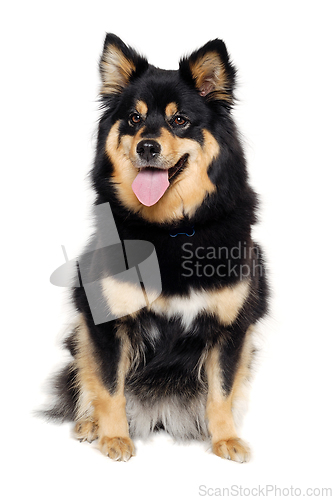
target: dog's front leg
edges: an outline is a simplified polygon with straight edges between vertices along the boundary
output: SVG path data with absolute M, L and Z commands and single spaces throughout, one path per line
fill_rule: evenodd
M 246 443 L 238 437 L 232 412 L 233 402 L 239 391 L 244 381 L 248 376 L 251 353 L 252 350 L 250 340 L 251 329 L 249 329 L 246 335 L 242 335 L 239 331 L 237 340 L 230 338 L 224 341 L 212 348 L 208 355 L 205 366 L 208 382 L 208 393 L 206 409 L 206 416 L 208 424 L 208 429 L 211 437 L 213 453 L 223 458 L 230 459 L 239 462 L 245 462 L 249 460 L 250 456 L 250 450 Z
M 113 361 L 116 365 L 114 372 L 114 380 L 108 380 L 109 384 L 105 382 L 100 361 L 84 319 L 83 318 L 77 332 L 77 353 L 75 359 L 77 373 L 79 396 L 77 411 L 77 420 L 75 431 L 78 439 L 91 441 L 98 438 L 98 446 L 100 450 L 114 460 L 127 461 L 134 453 L 134 445 L 130 438 L 125 408 L 126 402 L 124 393 L 125 377 L 129 367 L 129 343 L 126 335 L 119 335 L 116 340 L 117 354 Z

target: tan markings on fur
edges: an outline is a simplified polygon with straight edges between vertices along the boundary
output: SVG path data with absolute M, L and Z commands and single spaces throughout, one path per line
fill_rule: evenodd
M 112 396 L 102 382 L 100 376 L 98 364 L 94 355 L 94 351 L 93 346 L 90 340 L 88 330 L 82 317 L 77 341 L 78 345 L 78 354 L 76 357 L 76 364 L 78 371 L 78 383 L 80 394 L 77 412 L 77 418 L 81 425 L 81 432 L 84 420 L 92 421 L 98 427 L 99 447 L 104 453 L 107 447 L 106 442 L 111 445 L 113 439 L 123 439 L 127 444 L 124 449 L 124 457 L 115 459 L 126 459 L 130 448 L 133 451 L 130 444 L 128 425 L 125 409 L 126 402 L 124 394 L 124 390 L 125 376 L 129 368 L 130 348 L 127 337 L 121 336 L 122 345 L 121 356 L 119 363 L 117 377 L 117 390 Z M 112 455 L 112 451 L 109 450 L 106 454 Z M 91 431 L 88 425 L 87 430 Z
M 244 384 L 249 380 L 250 376 L 250 368 L 252 359 L 253 343 L 252 338 L 253 330 L 253 326 L 250 326 L 246 333 L 240 360 L 235 377 L 232 389 L 231 398 L 232 396 L 232 408 L 237 402 L 237 400 L 245 397 L 244 390 Z
M 113 277 L 106 277 L 101 280 L 103 294 L 108 304 L 113 315 L 119 318 L 127 315 L 134 314 L 143 308 L 146 307 L 156 313 L 165 315 L 170 318 L 178 315 L 182 317 L 182 321 L 185 328 L 189 327 L 199 313 L 205 312 L 213 314 L 218 317 L 221 323 L 226 326 L 232 324 L 236 319 L 249 294 L 250 285 L 248 281 L 243 281 L 238 283 L 231 287 L 225 287 L 218 290 L 208 291 L 192 290 L 187 297 L 174 296 L 168 297 L 156 291 L 145 288 L 145 295 L 138 280 L 137 284 L 124 281 L 119 281 Z
M 206 369 L 208 384 L 208 390 L 206 414 L 208 422 L 208 427 L 213 443 L 221 440 L 225 440 L 237 437 L 237 435 L 232 415 L 231 407 L 232 399 L 229 395 L 226 399 L 222 390 L 222 377 L 219 359 L 219 351 L 218 347 L 214 347 L 211 351 L 207 358 L 206 365 Z
M 194 62 L 190 62 L 190 68 L 196 84 L 197 89 L 200 91 L 201 95 L 206 95 L 211 92 L 215 92 L 215 97 L 222 100 L 231 101 L 231 97 L 228 93 L 228 81 L 224 66 L 218 54 L 214 52 L 208 52 Z
M 251 376 L 251 369 L 250 371 L 253 355 L 253 326 L 250 326 L 246 334 L 240 360 L 233 384 L 231 396 L 232 398 L 232 405 L 233 417 L 237 428 L 241 424 L 247 405 L 249 384 Z
M 165 113 L 166 117 L 169 119 L 175 115 L 177 113 L 178 109 L 177 105 L 175 102 L 171 102 L 166 106 Z
M 133 62 L 125 57 L 121 50 L 111 44 L 110 43 L 103 53 L 101 64 L 101 73 L 102 83 L 101 94 L 119 93 L 127 85 L 132 74 L 135 70 L 135 66 Z
M 136 146 L 140 139 L 140 133 L 133 136 L 123 136 L 118 146 L 119 132 L 119 121 L 111 129 L 106 144 L 106 151 L 113 165 L 113 171 L 111 181 L 114 185 L 119 199 L 124 206 L 138 213 L 147 220 L 154 222 L 169 222 L 182 219 L 184 215 L 192 216 L 208 194 L 213 193 L 217 187 L 209 180 L 208 169 L 213 160 L 219 153 L 219 145 L 212 135 L 207 130 L 203 130 L 204 138 L 204 144 L 202 148 L 196 141 L 189 139 L 184 139 L 174 136 L 164 128 L 159 139 L 162 149 L 161 158 L 166 168 L 173 167 L 182 156 L 189 154 L 188 164 L 184 170 L 170 186 L 162 197 L 155 205 L 148 207 L 141 204 L 136 197 L 131 187 L 139 170 L 132 164 L 136 162 Z
M 104 436 L 99 443 L 99 448 L 102 453 L 110 457 L 111 459 L 119 461 L 127 461 L 134 455 L 135 451 L 133 443 L 130 438 L 125 437 L 119 438 L 120 437 L 109 438 L 108 436 Z
M 119 318 L 136 312 L 154 302 L 159 295 L 158 291 L 145 287 L 145 293 L 143 292 L 139 280 L 137 284 L 126 282 L 122 282 L 112 277 L 106 277 L 101 280 L 103 293 L 114 316 Z
M 211 350 L 207 357 L 205 365 L 208 383 L 208 391 L 206 411 L 206 415 L 208 423 L 208 429 L 211 436 L 213 452 L 223 458 L 229 458 L 236 461 L 243 462 L 248 460 L 250 456 L 250 451 L 248 447 L 242 440 L 238 438 L 234 420 L 234 416 L 232 411 L 234 406 L 243 395 L 244 382 L 249 378 L 249 367 L 251 359 L 252 345 L 251 337 L 252 333 L 252 326 L 247 331 L 238 367 L 236 372 L 232 389 L 228 397 L 223 393 L 222 384 L 222 377 L 219 359 L 219 347 L 216 347 Z
M 139 114 L 145 118 L 148 112 L 148 108 L 147 104 L 143 101 L 139 100 L 136 104 L 136 109 Z
M 207 306 L 209 310 L 218 316 L 221 322 L 225 325 L 229 325 L 233 323 L 237 317 L 240 310 L 248 297 L 250 286 L 249 281 L 244 280 L 231 287 L 226 287 L 220 290 L 211 292 L 207 292 Z
M 103 293 L 113 314 L 118 318 L 130 314 L 134 313 L 147 306 L 146 299 L 139 282 L 138 285 L 131 283 L 118 281 L 112 277 L 106 277 L 101 280 Z
M 80 440 L 81 441 L 87 441 L 90 443 L 97 439 L 98 437 L 98 425 L 92 420 L 81 420 L 83 421 L 78 421 L 75 426 L 75 432 L 76 438 Z
M 168 297 L 161 295 L 155 300 L 151 306 L 152 310 L 161 314 L 165 314 L 169 317 L 180 314 L 183 318 L 184 326 L 189 326 L 191 323 L 200 312 L 209 312 L 217 316 L 223 325 L 230 325 L 235 321 L 242 307 L 248 296 L 250 286 L 248 281 L 242 281 L 233 286 L 226 287 L 213 291 L 193 291 L 186 297 L 182 297 L 176 296 Z
M 212 444 L 212 449 L 213 453 L 220 457 L 242 463 L 249 461 L 250 457 L 250 450 L 248 446 L 244 441 L 239 438 L 232 438 L 228 440 L 222 440 L 218 442 Z

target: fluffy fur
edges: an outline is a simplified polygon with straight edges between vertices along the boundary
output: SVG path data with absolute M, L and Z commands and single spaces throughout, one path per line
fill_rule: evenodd
M 257 198 L 248 181 L 243 151 L 231 113 L 234 99 L 235 71 L 222 40 L 213 40 L 181 61 L 177 71 L 165 71 L 155 67 L 114 35 L 107 34 L 100 64 L 103 113 L 100 120 L 95 163 L 92 172 L 92 183 L 96 193 L 96 205 L 110 203 L 121 241 L 146 240 L 154 245 L 160 268 L 162 287 L 162 294 L 135 313 L 130 309 L 143 291 L 132 284 L 120 282 L 112 276 L 110 263 L 97 259 L 105 278 L 103 295 L 109 310 L 121 311 L 122 317 L 95 326 L 83 286 L 73 289 L 73 299 L 79 315 L 78 324 L 65 344 L 74 359 L 56 378 L 57 403 L 48 413 L 51 417 L 75 421 L 77 438 L 90 441 L 97 439 L 102 452 L 116 460 L 128 460 L 134 453 L 133 437 L 147 437 L 153 430 L 164 429 L 176 438 L 210 439 L 214 454 L 241 462 L 249 460 L 249 448 L 238 436 L 233 414 L 236 404 L 242 397 L 243 385 L 249 378 L 253 353 L 253 327 L 267 311 L 267 287 L 261 249 L 251 238 L 251 227 L 256 221 Z M 150 207 L 142 204 L 133 191 L 132 184 L 141 168 L 168 170 L 170 185 L 161 198 Z M 93 242 L 102 237 L 97 226 Z

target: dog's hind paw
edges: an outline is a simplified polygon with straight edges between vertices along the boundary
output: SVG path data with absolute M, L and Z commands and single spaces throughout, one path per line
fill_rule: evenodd
M 90 443 L 97 439 L 98 437 L 98 425 L 93 421 L 87 420 L 83 420 L 77 422 L 74 429 L 75 436 L 78 440 L 83 441 L 87 441 Z

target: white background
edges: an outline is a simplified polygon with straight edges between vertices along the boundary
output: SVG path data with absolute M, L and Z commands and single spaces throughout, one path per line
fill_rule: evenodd
M 313 488 L 332 487 L 332 217 L 332 40 L 330 1 L 174 1 L 161 2 L 68 1 L 21 1 L 4 3 L 1 13 L 1 145 L 2 305 L 1 326 L 1 451 L 3 459 L 1 488 L 6 499 L 104 498 L 199 499 L 199 485 L 209 488 L 253 487 L 271 485 L 281 488 Z M 165 436 L 157 436 L 148 443 L 137 442 L 137 456 L 126 463 L 112 463 L 91 445 L 80 444 L 71 437 L 70 425 L 55 426 L 33 418 L 32 411 L 44 403 L 43 383 L 67 356 L 59 348 L 61 333 L 69 320 L 64 291 L 51 285 L 48 277 L 64 260 L 60 245 L 65 245 L 69 258 L 75 257 L 89 231 L 89 207 L 93 197 L 86 178 L 93 160 L 98 107 L 98 62 L 105 34 L 113 31 L 159 66 L 175 70 L 180 56 L 195 49 L 215 37 L 223 38 L 239 71 L 238 104 L 234 113 L 244 138 L 252 184 L 261 196 L 261 222 L 255 232 L 267 253 L 273 291 L 271 318 L 261 326 L 262 347 L 242 436 L 252 444 L 253 458 L 249 464 L 241 465 L 216 458 L 201 444 L 178 445 Z

